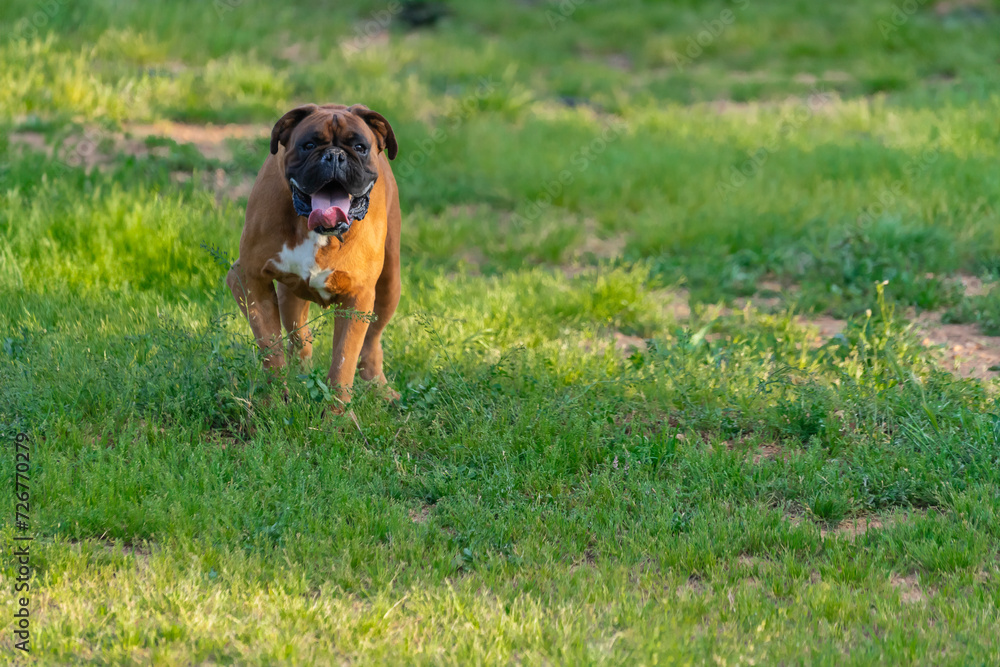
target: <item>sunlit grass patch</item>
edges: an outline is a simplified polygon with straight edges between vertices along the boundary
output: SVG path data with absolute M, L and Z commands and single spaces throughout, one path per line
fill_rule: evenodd
M 893 22 L 895 2 L 448 3 L 434 25 L 415 28 L 401 6 L 372 1 L 325 7 L 228 2 L 50 3 L 16 0 L 2 6 L 0 137 L 0 435 L 29 434 L 32 448 L 32 661 L 36 664 L 96 663 L 385 664 L 702 664 L 995 664 L 1000 410 L 993 370 L 969 367 L 938 321 L 971 323 L 963 330 L 996 333 L 1000 238 L 997 216 L 997 10 L 989 3 L 927 3 Z M 223 277 L 236 252 L 248 194 L 278 114 L 304 102 L 362 102 L 389 117 L 401 148 L 394 164 L 403 206 L 403 301 L 385 335 L 386 373 L 402 399 L 393 405 L 359 382 L 348 417 L 328 413 L 332 312 L 313 308 L 314 364 L 269 381 Z

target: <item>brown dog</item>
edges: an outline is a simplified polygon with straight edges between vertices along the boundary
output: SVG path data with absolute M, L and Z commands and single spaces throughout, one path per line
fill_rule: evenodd
M 371 324 L 355 317 L 335 318 L 332 361 L 328 377 L 340 400 L 348 403 L 356 369 L 360 368 L 361 378 L 383 385 L 392 399 L 400 396 L 385 384 L 381 335 L 400 299 L 400 211 L 397 186 L 388 161 L 396 157 L 397 145 L 393 130 L 383 116 L 360 105 L 307 105 L 293 109 L 280 118 L 272 130 L 269 155 L 260 170 L 248 200 L 239 258 L 227 274 L 227 283 L 249 323 L 264 356 L 264 367 L 276 372 L 286 364 L 280 338 L 282 324 L 288 334 L 288 354 L 297 353 L 305 364 L 312 360 L 312 334 L 307 326 L 310 300 L 324 306 L 334 305 L 376 315 Z

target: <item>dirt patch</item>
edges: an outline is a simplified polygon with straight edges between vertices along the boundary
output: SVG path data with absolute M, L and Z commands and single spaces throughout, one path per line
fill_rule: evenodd
M 278 52 L 279 57 L 292 62 L 312 62 L 318 60 L 321 56 L 320 52 L 315 43 L 297 42 L 292 41 L 287 47 Z M 286 33 L 282 40 L 287 43 L 292 40 L 292 36 Z
M 111 163 L 115 155 L 122 154 L 137 157 L 152 155 L 168 155 L 169 147 L 151 147 L 146 144 L 146 137 L 166 137 L 179 144 L 192 144 L 205 158 L 226 161 L 233 159 L 232 151 L 226 142 L 231 139 L 264 141 L 269 135 L 269 128 L 256 124 L 198 125 L 162 121 L 152 124 L 126 126 L 124 133 L 91 127 L 65 138 L 59 146 L 59 153 L 68 164 L 86 168 L 101 167 Z M 12 146 L 22 146 L 52 154 L 53 150 L 44 136 L 36 131 L 12 132 L 9 137 Z
M 836 528 L 831 529 L 821 528 L 821 537 L 841 537 L 853 541 L 858 537 L 864 535 L 870 530 L 876 530 L 884 528 L 884 524 L 879 518 L 873 517 L 862 517 L 855 519 L 848 519 L 840 522 Z
M 942 353 L 945 366 L 963 377 L 986 380 L 998 377 L 1000 373 L 992 369 L 1000 368 L 1000 337 L 982 335 L 976 325 L 968 324 L 942 324 L 940 313 L 921 313 L 915 321 L 917 331 L 923 336 L 922 343 L 927 347 L 937 346 Z
M 792 80 L 796 83 L 811 86 L 815 86 L 822 83 L 843 83 L 853 81 L 854 77 L 848 72 L 828 70 L 818 75 L 811 73 L 801 72 L 794 75 Z
M 222 198 L 236 200 L 242 197 L 248 197 L 254 185 L 255 179 L 247 177 L 241 178 L 233 178 L 224 170 L 220 168 L 215 170 L 213 175 L 214 179 L 214 187 L 217 203 L 221 203 Z
M 918 575 L 914 574 L 903 576 L 893 573 L 890 577 L 890 584 L 899 591 L 901 601 L 906 604 L 922 604 L 928 599 L 928 595 L 920 587 Z
M 766 312 L 773 313 L 782 309 L 798 291 L 798 286 L 787 286 L 773 279 L 766 279 L 757 283 L 757 291 L 753 296 L 734 299 L 735 309 L 742 310 L 749 306 L 758 308 Z
M 74 541 L 69 542 L 75 550 L 82 553 L 85 544 L 92 548 L 92 552 L 101 562 L 106 558 L 112 558 L 119 555 L 131 558 L 138 569 L 147 568 L 155 546 L 146 541 L 134 543 L 116 543 L 102 538 Z
M 692 313 L 690 305 L 690 296 L 688 291 L 684 289 L 674 289 L 670 290 L 662 290 L 655 293 L 656 300 L 663 304 L 663 312 L 676 321 L 680 321 L 689 319 Z
M 210 445 L 218 448 L 224 450 L 235 448 L 242 448 L 246 443 L 239 437 L 237 433 L 228 429 L 213 429 L 202 434 L 201 441 L 201 445 Z
M 409 509 L 409 516 L 412 522 L 416 524 L 422 524 L 428 521 L 433 505 L 424 505 L 419 510 Z
M 684 584 L 679 587 L 677 591 L 678 597 L 685 599 L 697 595 L 702 595 L 706 592 L 707 588 L 704 582 L 698 575 L 691 575 Z
M 361 34 L 352 39 L 341 42 L 341 50 L 345 55 L 350 56 L 368 51 L 375 51 L 387 47 L 390 41 L 389 31 L 384 28 L 370 34 Z
M 584 340 L 580 342 L 580 347 L 588 352 L 597 353 L 603 353 L 609 346 L 613 346 L 616 351 L 625 357 L 629 357 L 636 352 L 645 352 L 648 348 L 646 340 L 636 336 L 631 336 L 618 331 L 613 331 L 609 339 L 603 336 L 599 338 L 588 340 Z
M 758 283 L 758 288 L 761 293 L 780 293 L 785 290 L 785 286 L 781 283 L 775 280 L 763 280 Z
M 780 112 L 794 104 L 808 108 L 810 116 L 830 115 L 834 112 L 835 104 L 839 99 L 834 91 L 824 91 L 825 86 L 821 84 L 815 93 L 788 96 L 781 100 L 744 102 L 724 99 L 701 103 L 691 106 L 693 110 L 704 109 L 720 115 L 738 115 L 754 117 L 765 111 L 776 111 Z M 732 72 L 729 78 L 737 82 L 748 83 L 765 83 L 779 80 L 772 74 L 764 72 Z M 814 75 L 802 75 L 801 85 L 818 85 L 814 83 L 806 84 L 807 78 Z
M 202 173 L 200 181 L 205 189 L 214 190 L 217 204 L 221 204 L 226 199 L 235 201 L 244 197 L 248 197 L 254 185 L 255 179 L 251 177 L 234 178 L 221 168 L 212 172 Z M 175 171 L 170 174 L 171 181 L 180 185 L 188 183 L 192 180 L 192 173 L 184 171 Z
M 988 380 L 1000 376 L 1000 372 L 991 369 L 1000 367 L 1000 337 L 984 336 L 974 324 L 942 324 L 940 313 L 925 312 L 911 317 L 915 324 L 917 332 L 922 336 L 922 344 L 928 347 L 939 347 L 944 357 L 945 366 L 962 377 Z M 810 341 L 812 345 L 817 347 L 844 331 L 847 321 L 825 316 L 810 318 L 798 317 L 797 322 L 803 326 L 815 328 L 817 332 Z M 977 278 L 968 281 L 969 288 L 973 294 L 988 292 L 991 286 L 982 284 Z
M 48 147 L 45 135 L 38 132 L 28 131 L 22 131 L 18 132 L 12 132 L 7 136 L 12 147 L 25 147 L 38 152 L 50 152 L 50 148 Z
M 923 516 L 925 512 L 914 510 L 881 516 L 866 516 L 842 520 L 834 527 L 829 527 L 814 521 L 800 510 L 785 510 L 784 519 L 793 527 L 808 524 L 816 526 L 819 530 L 822 538 L 842 538 L 852 542 L 872 530 L 881 530 L 917 516 Z
M 855 80 L 854 76 L 848 72 L 836 70 L 827 70 L 822 75 L 822 80 L 829 82 L 849 82 Z
M 614 345 L 615 349 L 624 354 L 629 355 L 635 352 L 645 352 L 647 349 L 647 344 L 644 339 L 634 336 L 630 336 L 616 330 L 613 335 L 615 339 Z
M 207 158 L 222 161 L 232 160 L 232 152 L 226 142 L 232 139 L 263 139 L 269 136 L 269 128 L 259 124 L 196 125 L 166 121 L 159 121 L 153 124 L 129 125 L 126 129 L 129 135 L 144 139 L 151 136 L 168 138 L 180 144 L 192 144 Z
M 991 369 L 1000 368 L 1000 337 L 982 335 L 977 326 L 969 324 L 942 324 L 940 313 L 927 312 L 919 314 L 911 312 L 906 315 L 915 325 L 925 347 L 939 347 L 944 357 L 945 367 L 962 377 L 989 380 L 1000 376 L 1000 371 Z M 808 339 L 812 347 L 820 347 L 845 330 L 848 321 L 824 315 L 810 316 L 796 316 L 796 324 L 814 331 Z M 686 290 L 663 290 L 656 294 L 667 314 L 677 321 L 689 320 L 692 313 L 689 303 L 689 296 Z M 791 289 L 771 280 L 760 283 L 760 294 L 749 299 L 736 301 L 739 307 L 761 305 L 772 308 L 780 301 L 774 294 L 783 290 Z M 960 276 L 961 281 L 967 296 L 979 296 L 990 293 L 997 283 L 986 283 L 973 276 Z M 707 304 L 701 314 L 704 319 L 712 319 L 734 313 L 733 309 Z
M 487 263 L 487 258 L 484 252 L 478 247 L 464 249 L 459 255 L 459 260 L 466 264 L 467 271 L 475 275 L 479 275 L 479 268 Z
M 268 135 L 268 129 L 259 125 L 193 125 L 163 121 L 149 125 L 129 125 L 124 133 L 93 127 L 89 127 L 65 137 L 55 149 L 41 133 L 30 131 L 14 132 L 9 135 L 11 145 L 45 153 L 51 157 L 55 157 L 68 166 L 87 170 L 102 169 L 112 165 L 119 154 L 137 157 L 157 156 L 162 157 L 169 155 L 171 149 L 166 146 L 150 146 L 145 142 L 147 137 L 166 137 L 180 144 L 192 144 L 205 158 L 227 162 L 234 157 L 226 141 L 232 139 L 259 140 L 263 142 Z
M 632 59 L 627 54 L 619 53 L 606 55 L 605 60 L 607 65 L 617 70 L 625 72 L 631 71 L 633 67 Z
M 152 549 L 148 544 L 138 545 L 128 545 L 126 544 L 118 545 L 110 543 L 103 543 L 103 550 L 108 554 L 122 553 L 123 555 L 145 560 L 149 558 L 152 554 Z
M 967 15 L 980 18 L 985 18 L 986 12 L 989 8 L 988 3 L 984 0 L 942 0 L 933 5 L 934 13 L 940 18 L 946 18 L 956 14 L 963 15 Z
M 167 146 L 150 146 L 145 142 L 148 136 L 166 137 L 180 144 L 191 144 L 206 158 L 224 161 L 232 159 L 232 152 L 225 142 L 231 139 L 259 140 L 263 142 L 267 136 L 267 129 L 257 125 L 191 125 L 165 121 L 156 124 L 130 126 L 127 134 L 89 127 L 81 133 L 71 135 L 62 140 L 57 149 L 50 145 L 43 134 L 29 131 L 12 133 L 9 137 L 12 146 L 43 152 L 51 157 L 55 154 L 67 167 L 102 170 L 111 166 L 118 154 L 136 157 L 168 156 L 171 149 Z M 201 186 L 215 191 L 218 204 L 227 199 L 236 200 L 248 197 L 254 183 L 254 177 L 234 177 L 220 168 L 201 174 Z M 169 174 L 172 182 L 183 185 L 191 181 L 192 172 L 178 170 Z
M 759 465 L 762 460 L 772 460 L 778 458 L 780 455 L 784 459 L 782 448 L 775 444 L 765 444 L 758 448 L 757 453 L 754 454 L 752 461 L 753 465 Z
M 583 242 L 574 254 L 579 258 L 585 256 L 590 255 L 598 259 L 617 259 L 623 257 L 628 238 L 627 234 L 620 234 L 607 238 L 601 238 L 595 233 L 586 233 L 585 238 Z
M 750 555 L 742 552 L 737 558 L 738 565 L 751 571 L 755 571 L 767 568 L 769 565 L 768 559 L 757 556 Z M 755 577 L 749 574 L 744 577 L 743 581 L 751 585 L 755 585 L 758 583 Z
M 963 275 L 958 278 L 963 288 L 964 295 L 969 298 L 984 296 L 990 292 L 997 283 L 995 282 L 986 283 L 981 279 L 975 276 Z
M 119 135 L 96 128 L 89 128 L 83 132 L 68 136 L 61 141 L 57 147 L 49 143 L 44 135 L 32 131 L 12 132 L 8 137 L 12 147 L 45 153 L 49 157 L 55 159 L 66 167 L 75 168 L 81 167 L 88 171 L 96 167 L 101 168 L 113 163 L 113 154 L 121 152 L 132 155 L 150 153 L 144 145 L 131 145 Z
M 809 318 L 803 316 L 799 316 L 795 318 L 796 323 L 814 331 L 809 338 L 809 344 L 814 348 L 822 346 L 835 336 L 843 332 L 846 326 L 847 321 L 823 315 Z
M 830 537 L 840 537 L 853 541 L 857 538 L 864 535 L 870 530 L 880 530 L 917 517 L 925 516 L 926 512 L 922 510 L 909 510 L 905 512 L 899 512 L 880 517 L 868 516 L 842 520 L 835 528 L 820 528 L 821 536 L 825 538 Z

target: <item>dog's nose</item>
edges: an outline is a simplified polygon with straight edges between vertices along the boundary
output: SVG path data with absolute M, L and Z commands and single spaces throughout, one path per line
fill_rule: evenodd
M 323 155 L 323 161 L 327 162 L 331 162 L 338 165 L 342 165 L 346 160 L 346 153 L 340 149 L 331 149 Z

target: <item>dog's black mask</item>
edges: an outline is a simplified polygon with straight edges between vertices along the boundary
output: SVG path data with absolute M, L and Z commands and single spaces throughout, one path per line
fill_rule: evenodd
M 289 112 L 278 121 L 272 133 L 271 150 L 275 154 L 279 143 L 285 147 L 284 166 L 291 193 L 291 202 L 296 214 L 307 218 L 310 231 L 335 236 L 342 241 L 353 222 L 365 218 L 369 207 L 369 198 L 378 176 L 378 153 L 385 149 L 390 159 L 396 156 L 395 139 L 388 124 L 382 116 L 363 107 L 325 106 L 308 105 Z

